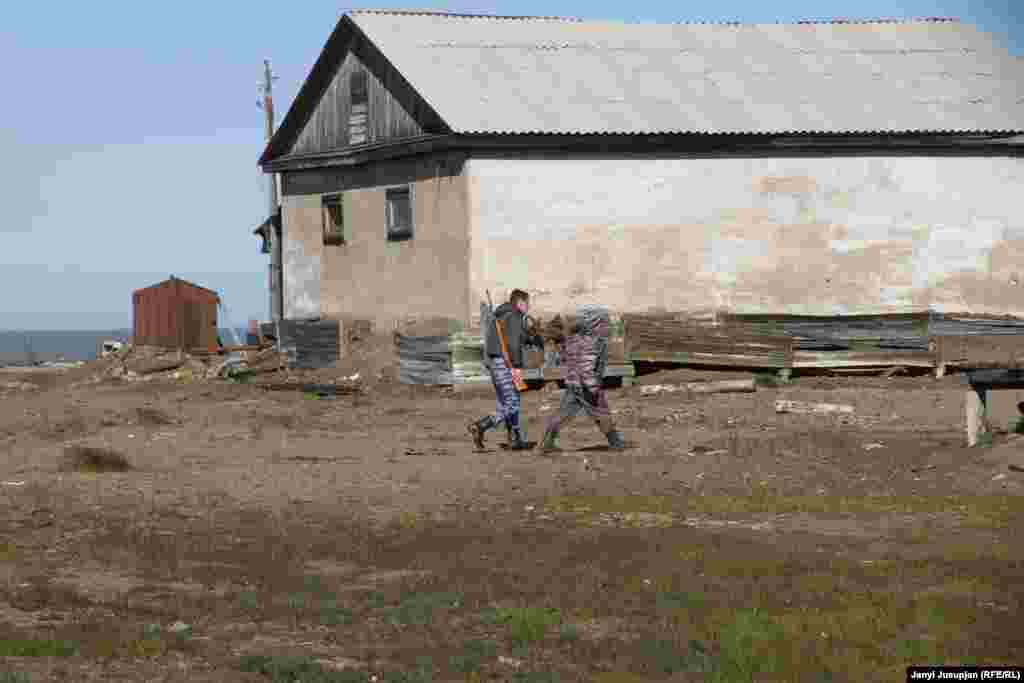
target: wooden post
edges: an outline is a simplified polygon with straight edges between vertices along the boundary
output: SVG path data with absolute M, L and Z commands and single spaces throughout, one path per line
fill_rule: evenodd
M 971 386 L 965 393 L 965 402 L 968 446 L 973 447 L 977 445 L 980 435 L 986 426 L 986 400 L 987 389 L 980 387 Z
M 272 172 L 268 174 L 268 221 L 269 245 L 271 253 L 270 276 L 270 310 L 271 320 L 276 322 L 283 318 L 283 287 L 282 248 L 274 218 L 278 211 L 278 198 L 277 175 Z M 257 104 L 265 113 L 265 138 L 268 145 L 274 135 L 274 113 L 272 93 L 272 83 L 278 79 L 272 72 L 269 60 L 264 60 L 263 82 L 259 86 L 264 98 Z
M 947 368 L 947 364 L 945 362 L 937 363 L 934 370 L 936 379 L 942 379 L 946 373 Z

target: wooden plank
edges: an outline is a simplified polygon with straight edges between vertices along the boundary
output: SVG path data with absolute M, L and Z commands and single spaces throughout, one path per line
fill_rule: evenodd
M 627 360 L 631 362 L 644 362 L 667 363 L 687 365 L 701 365 L 742 368 L 776 368 L 792 367 L 791 361 L 787 359 L 786 355 L 781 353 L 773 356 L 749 355 L 712 352 L 678 352 L 672 353 L 641 350 L 627 354 Z
M 965 392 L 965 405 L 967 438 L 968 446 L 973 447 L 977 445 L 980 436 L 985 428 L 986 422 L 986 390 L 971 388 Z
M 720 319 L 723 324 L 743 328 L 750 332 L 793 337 L 796 351 L 808 351 L 890 349 L 924 350 L 928 348 L 930 314 L 926 311 L 906 314 L 852 315 L 840 316 L 809 316 L 762 314 L 721 314 Z
M 728 380 L 708 382 L 694 382 L 677 385 L 649 385 L 641 387 L 640 391 L 641 395 L 651 395 L 661 393 L 667 393 L 682 392 L 702 394 L 725 393 L 750 393 L 756 391 L 756 382 L 752 379 Z
M 818 403 L 811 403 L 789 400 L 780 399 L 775 401 L 775 411 L 778 413 L 795 413 L 824 415 L 835 414 L 851 414 L 855 411 L 853 406 L 842 404 Z
M 764 334 L 739 325 L 722 325 L 716 317 L 706 315 L 660 314 L 623 314 L 626 359 L 633 361 L 641 361 L 740 367 L 788 367 L 792 362 L 793 339 L 780 335 Z
M 792 368 L 824 368 L 887 367 L 896 366 L 933 368 L 935 364 L 934 354 L 929 351 L 891 351 L 880 350 L 876 351 L 795 351 L 793 355 Z

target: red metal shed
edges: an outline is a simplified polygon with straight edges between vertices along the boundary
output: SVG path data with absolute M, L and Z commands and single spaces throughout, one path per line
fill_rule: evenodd
M 219 298 L 216 292 L 171 276 L 168 280 L 133 292 L 133 342 L 138 345 L 155 346 L 188 350 L 214 348 L 217 342 L 217 313 Z

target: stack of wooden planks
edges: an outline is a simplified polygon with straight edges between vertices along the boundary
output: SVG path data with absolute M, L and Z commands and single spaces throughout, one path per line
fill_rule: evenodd
M 777 331 L 758 329 L 724 320 L 712 313 L 687 314 L 651 313 L 647 314 L 623 314 L 623 321 L 626 357 L 630 361 L 640 361 L 742 367 L 766 367 L 777 368 L 790 367 L 793 360 L 793 338 Z
M 934 355 L 929 352 L 929 313 L 903 314 L 831 316 L 765 315 L 722 315 L 723 322 L 757 333 L 788 336 L 793 340 L 793 362 L 791 368 L 848 368 L 878 366 L 932 367 Z
M 478 326 L 464 328 L 454 321 L 442 319 L 421 319 L 396 325 L 395 341 L 399 357 L 399 376 L 402 383 L 453 385 L 491 382 L 490 374 L 484 364 L 483 337 Z M 561 380 L 560 361 L 553 345 L 549 344 L 544 348 L 527 347 L 524 363 L 524 378 L 528 380 Z M 604 376 L 609 377 L 633 376 L 633 365 L 626 361 L 621 319 L 613 314 L 612 319 L 608 367 Z M 534 316 L 542 329 L 545 321 L 544 316 Z M 572 317 L 568 316 L 568 324 L 572 324 Z

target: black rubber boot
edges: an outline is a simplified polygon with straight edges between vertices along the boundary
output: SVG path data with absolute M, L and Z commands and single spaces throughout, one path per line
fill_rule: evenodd
M 529 444 L 522 439 L 521 431 L 517 430 L 513 430 L 511 433 L 511 438 L 509 443 L 508 450 L 529 450 L 530 448 Z
M 484 438 L 486 431 L 496 426 L 492 415 L 468 424 L 468 430 L 473 440 L 474 444 L 478 450 L 485 450 L 485 445 Z
M 626 443 L 621 433 L 616 430 L 613 430 L 605 434 L 610 448 L 614 450 L 621 450 L 626 448 Z

